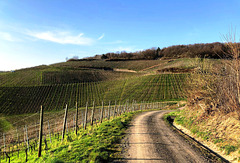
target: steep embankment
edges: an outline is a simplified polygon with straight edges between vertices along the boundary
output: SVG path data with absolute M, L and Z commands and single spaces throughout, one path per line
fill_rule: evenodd
M 175 121 L 174 121 L 178 128 L 179 128 L 188 134 L 204 144 L 217 153 L 231 162 L 240 162 L 240 121 L 233 115 L 224 115 L 217 113 L 208 116 L 200 106 L 198 107 L 186 107 L 186 109 L 171 114 L 172 116 L 176 116 Z

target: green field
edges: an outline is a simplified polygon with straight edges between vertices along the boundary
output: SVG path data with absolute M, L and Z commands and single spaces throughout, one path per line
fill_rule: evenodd
M 38 86 L 5 87 L 0 87 L 0 109 L 1 113 L 8 115 L 15 114 L 34 113 L 39 111 L 40 105 L 44 105 L 47 111 L 56 110 L 62 110 L 67 103 L 69 107 L 73 107 L 77 101 L 80 106 L 85 106 L 86 102 L 93 103 L 91 102 L 95 101 L 96 105 L 101 105 L 101 100 L 108 101 L 112 101 L 112 104 L 115 100 L 123 102 L 129 100 L 129 101 L 136 100 L 137 102 L 144 101 L 158 101 L 177 100 L 185 98 L 184 91 L 184 82 L 187 75 L 185 74 L 160 74 L 158 75 L 152 75 L 116 80 L 100 82 L 75 83 L 73 84 L 57 84 Z

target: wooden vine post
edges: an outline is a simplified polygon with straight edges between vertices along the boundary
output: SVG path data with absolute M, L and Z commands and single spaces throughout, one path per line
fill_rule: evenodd
M 24 137 L 24 142 L 26 146 L 26 142 L 25 131 L 25 125 L 23 128 L 24 135 L 23 133 Z
M 123 104 L 120 103 L 120 115 L 122 115 L 123 111 Z
M 120 104 L 121 106 L 120 100 L 117 108 L 117 116 L 121 115 L 120 114 Z
M 43 122 L 43 108 L 44 110 L 43 106 L 41 106 L 40 117 L 40 121 L 39 136 L 39 144 L 38 153 L 38 157 L 41 157 L 42 143 L 42 136 Z
M 3 137 L 4 145 L 4 152 L 6 152 L 6 139 L 5 141 L 6 137 L 5 139 L 5 133 L 3 133 Z
M 111 101 L 109 101 L 108 114 L 108 121 L 110 118 L 110 111 L 111 105 Z
M 17 138 L 17 146 L 19 146 L 19 136 L 18 131 L 18 127 L 16 128 Z
M 132 102 L 132 111 L 131 109 L 132 113 L 134 110 L 134 99 Z
M 114 118 L 116 115 L 116 101 L 115 99 L 115 103 L 113 116 Z
M 75 133 L 77 136 L 78 124 L 78 106 L 76 101 L 76 113 L 75 126 Z
M 94 117 L 95 106 L 95 102 L 93 100 L 93 105 L 91 117 L 91 127 L 93 125 Z
M 124 113 L 128 112 L 127 111 L 126 108 L 127 110 L 127 103 L 125 101 Z
M 86 104 L 85 116 L 84 123 L 84 130 L 86 130 L 87 125 L 87 121 L 88 107 L 88 101 Z
M 123 114 L 122 113 L 122 105 L 123 104 L 119 103 L 119 110 L 120 114 L 119 115 Z
M 27 125 L 25 126 L 26 130 L 26 134 L 27 142 L 27 147 L 29 153 L 29 144 L 28 133 L 28 129 Z
M 65 113 L 63 126 L 62 137 L 62 142 L 64 139 L 65 132 L 67 119 L 68 107 L 66 103 Z
M 100 122 L 101 124 L 103 120 L 103 116 L 104 106 L 104 102 L 102 100 L 102 105 L 100 117 Z

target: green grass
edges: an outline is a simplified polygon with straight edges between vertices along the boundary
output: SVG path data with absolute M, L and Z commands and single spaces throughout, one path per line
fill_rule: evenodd
M 37 151 L 30 151 L 28 158 L 28 162 L 110 162 L 114 159 L 113 154 L 117 152 L 116 143 L 119 143 L 123 136 L 124 136 L 124 132 L 128 126 L 131 119 L 136 112 L 134 113 L 126 113 L 116 118 L 106 121 L 99 125 L 92 127 L 88 127 L 87 130 L 80 129 L 77 136 L 72 132 L 68 134 L 63 142 L 56 137 L 52 137 L 52 142 L 50 145 L 48 142 L 48 150 L 43 151 L 42 157 L 38 158 L 37 155 Z M 25 154 L 22 150 L 20 153 L 20 158 L 17 157 L 16 152 L 11 158 L 11 162 L 25 162 Z M 45 149 L 45 146 L 42 147 Z
M 228 156 L 231 152 L 235 152 L 238 148 L 236 146 L 230 145 L 224 145 L 226 146 L 222 146 L 221 148 L 223 151 L 224 149 L 226 153 Z
M 188 129 L 194 134 L 198 137 L 202 138 L 204 140 L 213 142 L 215 144 L 220 147 L 220 149 L 225 151 L 228 156 L 231 152 L 232 152 L 236 151 L 239 147 L 238 146 L 230 145 L 230 143 L 225 142 L 222 138 L 218 138 L 211 136 L 214 134 L 210 131 L 206 131 L 200 128 L 200 124 L 198 123 L 195 122 L 195 116 L 190 117 L 189 119 L 184 116 L 184 110 L 181 111 L 177 110 L 179 111 L 172 112 L 168 114 L 165 115 L 164 118 L 166 121 L 168 118 L 169 117 L 175 117 L 174 122 L 179 125 L 186 127 Z M 203 123 L 205 122 L 201 122 Z
M 0 131 L 1 133 L 6 132 L 12 128 L 12 124 L 8 121 L 7 121 L 5 117 L 0 117 Z
M 214 144 L 221 143 L 223 142 L 223 139 L 219 138 L 219 140 L 217 137 L 216 140 L 215 138 L 213 142 Z

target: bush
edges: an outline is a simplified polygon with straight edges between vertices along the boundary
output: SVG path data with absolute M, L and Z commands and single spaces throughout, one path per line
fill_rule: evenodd
M 227 155 L 228 155 L 232 152 L 233 152 L 237 150 L 237 147 L 235 146 L 230 145 L 226 145 L 220 148 L 223 150 L 225 150 Z

